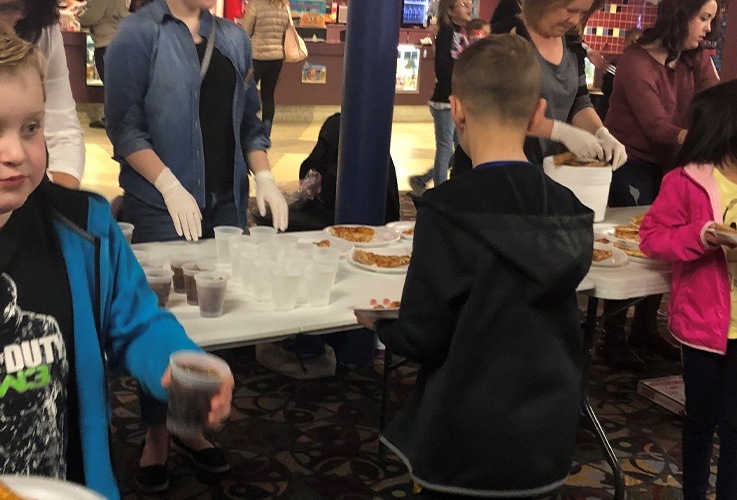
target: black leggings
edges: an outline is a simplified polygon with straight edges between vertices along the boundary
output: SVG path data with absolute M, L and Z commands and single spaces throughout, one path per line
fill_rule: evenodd
M 262 122 L 273 122 L 275 112 L 274 95 L 278 80 L 283 64 L 283 60 L 254 60 L 253 63 L 255 84 L 261 82 L 260 88 L 262 108 Z

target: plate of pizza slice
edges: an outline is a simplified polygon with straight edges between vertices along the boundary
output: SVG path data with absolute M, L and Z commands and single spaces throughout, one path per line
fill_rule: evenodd
M 374 319 L 397 319 L 399 316 L 399 309 L 401 305 L 401 301 L 391 300 L 385 297 L 382 302 L 380 302 L 373 298 L 367 306 L 354 306 L 353 308 L 354 312 L 357 312 Z
M 411 248 L 408 246 L 399 246 L 397 247 L 387 248 L 365 249 L 355 248 L 347 255 L 346 260 L 355 267 L 368 271 L 386 274 L 401 274 L 407 272 L 408 267 L 411 256 Z
M 386 227 L 398 233 L 399 233 L 401 239 L 406 240 L 413 240 L 414 234 L 415 225 L 415 221 L 397 221 L 386 224 Z
M 620 267 L 627 264 L 628 258 L 625 252 L 609 244 L 594 242 L 594 250 L 592 262 L 592 266 L 601 267 Z
M 352 243 L 354 246 L 363 248 L 380 247 L 399 240 L 400 236 L 397 232 L 382 226 L 378 226 L 358 225 L 353 224 L 349 225 L 339 225 L 329 226 L 324 229 L 325 232 L 332 236 Z

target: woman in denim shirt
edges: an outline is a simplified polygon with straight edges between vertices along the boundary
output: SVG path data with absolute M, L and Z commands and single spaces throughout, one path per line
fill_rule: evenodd
M 109 46 L 105 58 L 107 132 L 114 147 L 114 155 L 121 165 L 119 181 L 124 191 L 121 218 L 134 224 L 133 242 L 176 240 L 183 237 L 189 240 L 213 236 L 212 228 L 219 225 L 245 226 L 249 195 L 248 166 L 254 174 L 258 207 L 263 216 L 268 203 L 275 227 L 284 230 L 287 225 L 287 206 L 270 170 L 266 152 L 271 143 L 258 116 L 259 98 L 252 77 L 251 42 L 245 32 L 229 21 L 214 17 L 208 12 L 216 0 L 156 0 L 122 22 L 118 34 Z M 166 490 L 169 482 L 166 466 L 169 438 L 165 425 L 166 408 L 142 392 L 141 401 L 143 420 L 149 425 L 136 479 L 141 489 L 151 492 Z M 227 455 L 201 434 L 193 439 L 172 438 L 175 444 L 200 468 L 210 472 L 221 472 L 229 468 Z M 208 65 L 208 41 L 213 45 Z

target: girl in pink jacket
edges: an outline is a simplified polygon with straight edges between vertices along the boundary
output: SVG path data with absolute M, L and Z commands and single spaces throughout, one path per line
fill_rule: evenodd
M 704 499 L 709 485 L 710 464 L 715 429 L 720 439 L 717 484 L 717 499 L 737 499 L 737 306 L 737 206 L 737 79 L 707 89 L 694 96 L 687 136 L 675 164 L 685 166 L 672 171 L 664 177 L 660 192 L 640 227 L 641 249 L 648 256 L 673 263 L 669 316 L 669 327 L 674 337 L 681 342 L 686 400 L 686 417 L 682 432 L 683 476 L 684 500 Z

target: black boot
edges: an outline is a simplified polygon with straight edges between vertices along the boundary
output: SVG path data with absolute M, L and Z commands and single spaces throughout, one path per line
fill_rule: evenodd
M 630 346 L 644 348 L 670 361 L 681 361 L 681 352 L 680 347 L 668 340 L 660 333 L 657 322 L 657 312 L 660 306 L 662 295 L 649 296 L 636 306 L 629 341 Z M 671 334 L 667 334 L 669 338 Z
M 625 326 L 627 318 L 626 317 L 627 311 L 625 310 L 612 315 L 611 312 L 621 308 L 625 301 L 604 301 L 604 313 L 606 318 L 602 326 L 603 339 L 597 348 L 597 355 L 605 360 L 605 361 L 611 368 L 636 372 L 640 372 L 644 370 L 645 365 L 643 360 L 628 346 Z

